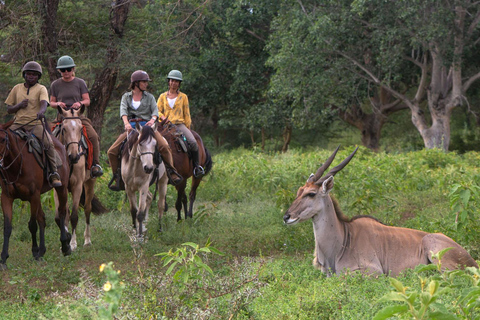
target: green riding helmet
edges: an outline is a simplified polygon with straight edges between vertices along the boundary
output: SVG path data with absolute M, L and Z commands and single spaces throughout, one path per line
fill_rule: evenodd
M 74 61 L 70 56 L 67 55 L 60 57 L 58 60 L 56 68 L 59 69 L 66 68 L 70 68 L 75 67 L 75 65 Z
M 30 71 L 34 71 L 38 73 L 39 73 L 39 79 L 41 78 L 42 74 L 42 68 L 40 64 L 34 61 L 26 62 L 22 69 L 22 75 L 25 79 L 25 72 Z
M 176 80 L 183 81 L 182 73 L 180 71 L 176 70 L 171 70 L 168 74 L 167 79 L 174 79 Z

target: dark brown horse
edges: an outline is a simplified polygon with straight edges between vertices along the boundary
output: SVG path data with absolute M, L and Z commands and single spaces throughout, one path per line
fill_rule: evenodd
M 4 217 L 4 239 L 0 265 L 0 270 L 6 270 L 6 262 L 8 257 L 9 241 L 12 230 L 12 206 L 15 199 L 19 199 L 30 202 L 31 216 L 28 224 L 32 239 L 32 255 L 37 260 L 41 260 L 46 251 L 45 240 L 45 214 L 42 208 L 41 199 L 41 194 L 51 190 L 46 174 L 35 158 L 33 154 L 29 152 L 29 144 L 10 129 L 6 129 L 9 124 L 0 127 L 0 182 L 2 190 L 1 197 L 1 205 Z M 62 186 L 57 188 L 59 203 L 55 216 L 55 220 L 60 230 L 61 249 L 64 255 L 71 254 L 70 242 L 71 236 L 65 228 L 65 219 L 67 214 L 68 180 L 68 173 L 69 169 L 64 146 L 56 139 L 52 137 L 57 151 L 63 164 L 58 170 L 61 177 Z M 39 245 L 36 234 L 39 228 Z
M 169 123 L 158 128 L 164 138 L 166 139 L 171 149 L 175 168 L 184 180 L 175 187 L 177 191 L 177 198 L 175 206 L 178 213 L 177 220 L 181 220 L 181 211 L 183 206 L 185 213 L 185 218 L 192 218 L 193 203 L 194 203 L 196 196 L 196 191 L 203 177 L 196 178 L 193 174 L 193 164 L 187 151 L 186 153 L 177 141 L 178 133 L 175 125 Z M 193 129 L 192 132 L 197 142 L 199 150 L 199 163 L 204 169 L 206 174 L 208 174 L 212 167 L 213 162 L 210 154 L 205 147 L 201 138 Z M 187 181 L 192 176 L 191 191 L 190 189 L 189 199 L 190 203 L 187 210 L 187 198 L 185 190 L 186 189 Z

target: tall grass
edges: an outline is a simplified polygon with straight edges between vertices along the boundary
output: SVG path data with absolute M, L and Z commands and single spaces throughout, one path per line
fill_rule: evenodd
M 0 318 L 5 319 L 96 319 L 102 306 L 104 279 L 98 268 L 102 264 L 112 261 L 125 285 L 116 317 L 120 319 L 358 319 L 370 318 L 385 305 L 376 301 L 389 291 L 388 277 L 366 277 L 356 274 L 327 278 L 311 265 L 314 241 L 310 222 L 291 227 L 283 226 L 282 216 L 295 197 L 296 191 L 330 154 L 333 150 L 313 149 L 294 149 L 285 154 L 265 154 L 255 150 L 237 149 L 215 154 L 213 171 L 204 178 L 198 191 L 193 220 L 177 222 L 174 210 L 175 190 L 169 185 L 167 199 L 170 209 L 164 217 L 164 232 L 160 234 L 155 231 L 158 222 L 153 203 L 147 227 L 147 240 L 142 243 L 135 242 L 127 201 L 122 193 L 111 193 L 107 188 L 108 177 L 98 178 L 97 195 L 112 212 L 92 218 L 92 247 L 80 247 L 70 257 L 63 257 L 60 252 L 59 233 L 54 221 L 49 196 L 44 196 L 44 206 L 47 211 L 47 251 L 44 262 L 33 262 L 30 250 L 30 236 L 27 225 L 29 216 L 28 206 L 16 201 L 13 233 L 10 247 L 9 270 L 0 274 Z M 461 155 L 431 150 L 397 154 L 375 153 L 361 147 L 350 164 L 335 176 L 334 193 L 347 215 L 370 214 L 387 224 L 421 229 L 430 232 L 443 232 L 467 248 L 475 259 L 479 259 L 478 222 L 468 218 L 462 226 L 455 222 L 456 212 L 451 207 L 451 187 L 456 184 L 468 189 L 478 185 L 480 175 L 478 167 L 480 153 L 472 152 Z M 201 255 L 202 261 L 212 269 L 213 275 L 208 273 L 180 285 L 168 275 L 158 254 L 179 248 L 186 241 L 204 245 L 210 238 L 213 246 L 223 252 L 224 256 Z M 398 278 L 405 286 L 418 287 L 418 276 L 412 271 L 407 271 Z M 354 148 L 348 147 L 340 151 L 333 166 L 344 159 Z M 472 216 L 479 200 L 472 193 L 468 206 Z M 83 239 L 84 218 L 81 214 L 77 237 L 80 244 Z M 446 307 L 454 308 L 453 297 L 445 296 Z

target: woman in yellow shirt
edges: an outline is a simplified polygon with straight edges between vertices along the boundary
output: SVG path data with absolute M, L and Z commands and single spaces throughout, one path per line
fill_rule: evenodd
M 180 91 L 180 85 L 183 80 L 182 73 L 177 70 L 171 70 L 167 76 L 168 86 L 168 91 L 161 94 L 157 101 L 157 105 L 159 113 L 159 121 L 163 120 L 166 118 L 177 127 L 177 129 L 183 133 L 187 140 L 188 146 L 191 151 L 194 168 L 193 173 L 195 177 L 200 177 L 205 174 L 204 169 L 199 164 L 199 160 L 198 145 L 190 129 L 192 121 L 191 121 L 188 98 L 186 94 Z

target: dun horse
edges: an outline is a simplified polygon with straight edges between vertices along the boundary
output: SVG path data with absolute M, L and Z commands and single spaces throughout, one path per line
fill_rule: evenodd
M 192 218 L 193 205 L 196 198 L 196 191 L 203 177 L 195 177 L 193 174 L 193 164 L 188 154 L 178 142 L 178 132 L 173 124 L 170 123 L 160 128 L 160 132 L 167 141 L 171 149 L 175 168 L 179 174 L 183 177 L 183 181 L 174 187 L 177 189 L 177 198 L 175 206 L 177 211 L 177 221 L 181 220 L 181 211 L 183 206 L 185 213 L 185 218 Z M 208 174 L 212 167 L 212 159 L 210 154 L 205 147 L 201 138 L 193 129 L 192 132 L 197 142 L 199 150 L 199 163 L 204 169 L 206 174 Z M 187 201 L 186 191 L 187 180 L 192 176 L 191 191 L 190 189 L 189 199 L 190 203 L 187 209 Z
M 125 184 L 125 190 L 130 203 L 130 209 L 133 225 L 136 229 L 138 238 L 141 238 L 145 230 L 144 225 L 148 217 L 148 213 L 152 200 L 152 193 L 148 190 L 154 176 L 154 172 L 156 165 L 154 160 L 156 147 L 156 142 L 154 134 L 155 128 L 148 126 L 141 127 L 138 121 L 135 127 L 136 129 L 129 134 L 127 140 L 127 145 L 123 148 L 121 162 L 121 172 L 122 178 Z M 158 199 L 157 203 L 159 222 L 159 231 L 161 231 L 161 219 L 163 215 L 167 188 L 168 179 L 163 161 L 158 167 L 158 175 L 156 179 L 156 186 L 158 193 Z M 139 195 L 139 200 L 137 206 L 137 191 Z
M 4 239 L 0 265 L 0 270 L 7 269 L 6 262 L 9 255 L 9 241 L 12 231 L 12 213 L 13 200 L 18 199 L 30 202 L 30 219 L 28 224 L 32 239 L 32 255 L 37 260 L 41 260 L 46 251 L 45 240 L 45 214 L 42 208 L 41 199 L 41 194 L 51 190 L 46 174 L 35 158 L 34 154 L 29 152 L 29 139 L 23 140 L 14 132 L 7 128 L 9 124 L 0 127 L 0 182 L 2 190 L 1 197 L 1 203 L 4 219 Z M 61 177 L 62 186 L 56 188 L 59 201 L 56 212 L 55 220 L 60 230 L 61 249 L 64 255 L 68 255 L 72 252 L 69 244 L 71 237 L 64 226 L 67 213 L 67 200 L 68 164 L 64 146 L 56 139 L 52 137 L 57 151 L 63 164 L 58 170 Z M 39 245 L 37 241 L 37 230 L 39 230 Z
M 387 226 L 368 216 L 361 216 L 350 219 L 344 216 L 340 210 L 336 201 L 329 194 L 334 184 L 334 175 L 345 167 L 353 157 L 357 149 L 341 163 L 323 176 L 324 171 L 330 166 L 339 148 L 327 160 L 307 181 L 297 192 L 297 197 L 283 217 L 285 223 L 291 225 L 307 220 L 312 219 L 314 228 L 315 242 L 315 257 L 313 263 L 328 275 L 335 274 L 340 274 L 348 270 L 354 271 L 358 270 L 370 274 L 386 274 L 397 275 L 405 269 L 414 267 L 420 264 L 426 264 L 435 263 L 431 253 L 436 253 L 443 249 L 452 248 L 442 257 L 442 268 L 450 270 L 467 266 L 479 267 L 467 251 L 451 239 L 440 233 L 429 233 L 412 229 Z
M 99 214 L 107 212 L 106 210 L 94 195 L 94 190 L 96 179 L 91 177 L 90 171 L 87 167 L 87 156 L 88 154 L 82 139 L 83 133 L 83 126 L 80 117 L 80 110 L 70 109 L 66 110 L 58 108 L 59 112 L 63 117 L 58 138 L 65 146 L 70 166 L 68 189 L 72 196 L 72 208 L 71 215 L 67 216 L 70 220 L 72 228 L 72 238 L 70 244 L 73 251 L 77 248 L 76 229 L 78 221 L 78 214 L 79 206 L 83 204 L 86 222 L 86 227 L 84 233 L 84 246 L 91 245 L 90 217 L 90 213 Z

